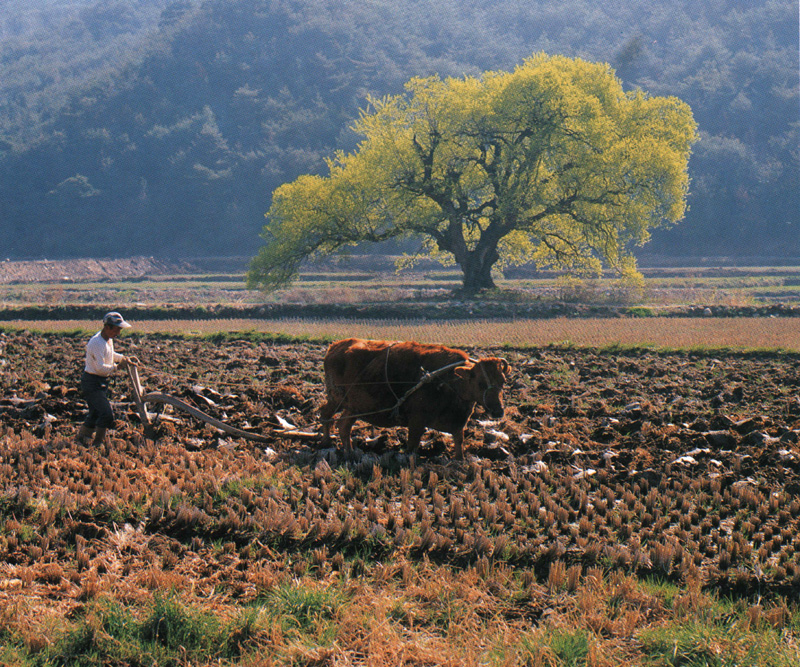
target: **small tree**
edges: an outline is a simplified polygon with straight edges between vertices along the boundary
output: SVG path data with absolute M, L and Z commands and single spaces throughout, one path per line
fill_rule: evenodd
M 263 236 L 267 243 L 251 263 L 248 284 L 273 289 L 291 282 L 305 258 L 328 254 L 356 243 L 414 236 L 424 239 L 421 253 L 458 264 L 463 273 L 463 288 L 470 292 L 494 286 L 491 269 L 534 261 L 540 267 L 599 272 L 605 264 L 628 278 L 639 278 L 632 248 L 647 241 L 652 228 L 682 219 L 688 187 L 688 158 L 697 134 L 690 107 L 676 98 L 650 97 L 641 91 L 625 92 L 609 65 L 538 54 L 512 72 L 491 72 L 461 79 L 414 78 L 406 86 L 407 94 L 371 101 L 354 126 L 364 139 L 353 153 L 340 152 L 328 161 L 329 177 L 305 175 L 275 190 Z

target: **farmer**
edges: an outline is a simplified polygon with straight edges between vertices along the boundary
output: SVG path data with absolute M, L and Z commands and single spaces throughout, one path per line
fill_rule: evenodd
M 103 443 L 108 429 L 114 426 L 114 414 L 107 395 L 109 378 L 117 368 L 124 368 L 129 364 L 138 365 L 138 360 L 134 357 L 126 357 L 114 351 L 113 339 L 118 336 L 123 328 L 132 326 L 124 320 L 120 313 L 113 311 L 106 314 L 103 319 L 103 328 L 90 339 L 86 346 L 86 355 L 85 368 L 81 378 L 81 389 L 89 408 L 88 414 L 78 433 L 77 439 L 79 444 L 89 444 L 93 434 L 92 445 L 99 445 Z

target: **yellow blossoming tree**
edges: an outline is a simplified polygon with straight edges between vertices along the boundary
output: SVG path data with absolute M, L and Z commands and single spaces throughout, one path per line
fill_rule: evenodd
M 448 79 L 433 77 L 411 79 L 404 94 L 371 101 L 354 126 L 363 139 L 353 153 L 338 152 L 328 162 L 328 176 L 305 175 L 275 190 L 263 235 L 266 244 L 251 263 L 248 283 L 270 290 L 290 283 L 305 259 L 334 252 L 357 243 L 409 236 L 423 239 L 422 253 L 457 264 L 462 271 L 465 292 L 494 287 L 492 269 L 534 261 L 539 266 L 577 272 L 600 271 L 606 265 L 630 280 L 639 277 L 632 249 L 648 240 L 651 228 L 677 222 L 684 216 L 688 186 L 688 158 L 698 132 L 689 106 L 674 97 L 651 97 L 642 91 L 625 92 L 609 65 L 539 53 L 511 72 L 488 72 L 479 77 Z

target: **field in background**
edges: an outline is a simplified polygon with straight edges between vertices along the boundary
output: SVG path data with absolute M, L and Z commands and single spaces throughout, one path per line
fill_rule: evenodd
M 433 342 L 462 347 L 501 345 L 523 347 L 552 345 L 586 347 L 633 346 L 680 349 L 723 348 L 746 350 L 778 349 L 800 353 L 800 318 L 592 318 L 555 318 L 499 322 L 491 321 L 410 322 L 377 320 L 246 320 L 242 319 L 200 320 L 157 320 L 133 321 L 136 333 L 159 333 L 193 337 L 228 332 L 275 334 L 317 340 L 333 340 L 349 337 L 358 337 Z M 47 332 L 80 330 L 88 334 L 98 329 L 97 323 L 85 320 L 45 321 L 29 321 L 0 322 L 0 328 Z
M 183 265 L 179 267 L 156 263 L 127 265 L 112 262 L 98 266 L 93 261 L 83 269 L 73 263 L 54 268 L 54 262 L 26 264 L 25 270 L 11 266 L 18 263 L 0 263 L 0 308 L 36 304 L 58 305 L 69 304 L 163 305 L 168 304 L 329 304 L 364 304 L 412 302 L 424 305 L 449 301 L 460 285 L 460 272 L 432 265 L 422 270 L 395 273 L 390 257 L 355 257 L 338 263 L 312 267 L 302 273 L 295 285 L 268 295 L 246 288 L 242 263 L 203 266 Z M 518 269 L 509 272 L 509 278 L 497 277 L 498 291 L 484 298 L 524 304 L 550 302 L 635 305 L 650 308 L 698 304 L 709 306 L 760 306 L 781 303 L 789 305 L 800 305 L 800 266 L 800 261 L 793 266 L 753 267 L 710 266 L 643 269 L 645 284 L 642 290 L 624 287 L 613 276 L 583 280 L 569 279 L 549 273 Z
M 654 315 L 681 308 L 713 309 L 713 314 L 735 315 L 737 307 L 766 315 L 775 307 L 800 308 L 800 266 L 709 266 L 644 268 L 645 284 L 640 290 L 624 287 L 613 277 L 579 280 L 519 268 L 499 279 L 497 291 L 481 295 L 473 309 L 468 299 L 458 295 L 459 271 L 430 265 L 416 271 L 395 273 L 389 257 L 357 257 L 308 268 L 291 287 L 271 294 L 245 289 L 244 262 L 171 265 L 143 262 L 109 262 L 0 264 L 0 309 L 97 305 L 97 310 L 159 308 L 163 313 L 159 320 L 143 314 L 132 318 L 139 332 L 199 335 L 226 332 L 258 332 L 329 340 L 351 336 L 432 341 L 459 346 L 504 344 L 511 346 L 568 345 L 594 347 L 642 345 L 669 348 L 800 349 L 800 320 L 796 317 L 596 317 L 592 319 L 557 317 L 529 319 L 529 315 L 499 318 L 497 313 L 577 306 L 620 308 L 621 313 Z M 170 308 L 229 306 L 245 308 L 259 305 L 294 306 L 291 317 L 241 320 L 230 314 L 218 319 L 168 319 Z M 63 314 L 70 319 L 0 321 L 2 327 L 43 331 L 96 330 L 96 321 Z M 457 304 L 472 312 L 464 319 L 426 319 L 434 310 Z M 372 314 L 380 306 L 402 305 L 410 319 L 390 319 Z M 355 316 L 320 315 L 321 306 L 349 306 Z

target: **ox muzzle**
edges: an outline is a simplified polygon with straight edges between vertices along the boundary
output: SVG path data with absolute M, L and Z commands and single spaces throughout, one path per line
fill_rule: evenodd
M 486 385 L 479 403 L 493 419 L 500 419 L 504 416 L 503 387 L 502 383 L 493 382 L 486 370 L 485 365 L 481 364 L 480 365 Z

